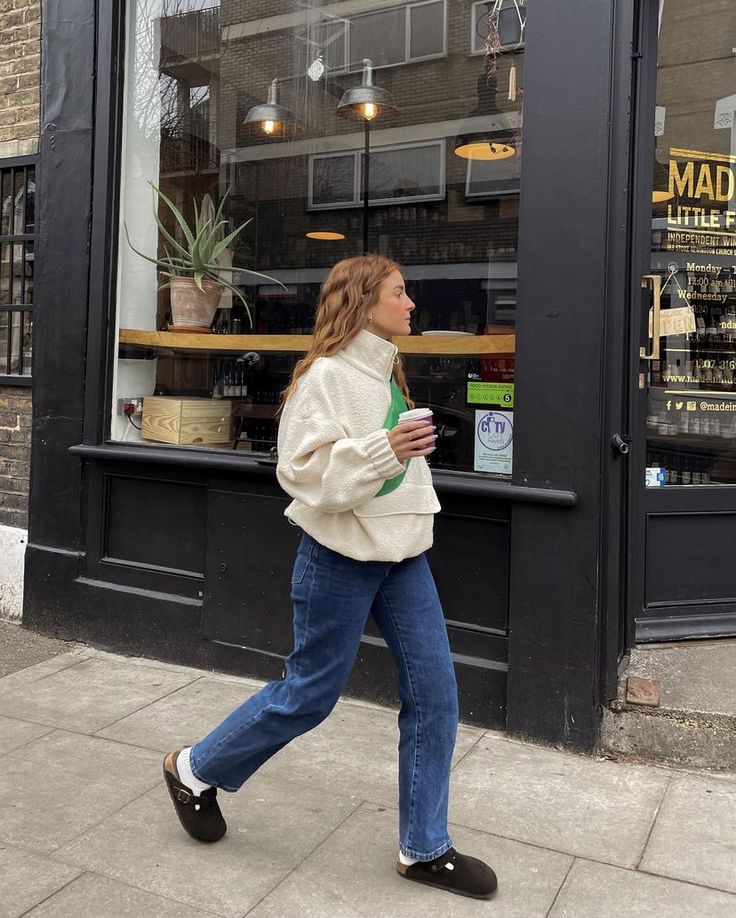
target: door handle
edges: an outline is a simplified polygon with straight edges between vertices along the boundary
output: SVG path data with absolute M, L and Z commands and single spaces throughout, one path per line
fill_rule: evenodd
M 642 276 L 641 283 L 642 288 L 648 287 L 650 281 L 653 295 L 652 306 L 652 350 L 650 354 L 646 354 L 646 347 L 640 347 L 640 358 L 644 360 L 659 360 L 660 356 L 660 321 L 661 299 L 662 279 L 661 275 L 651 274 Z
M 631 438 L 627 436 L 623 436 L 619 434 L 615 434 L 611 441 L 611 448 L 616 456 L 625 456 L 629 454 L 630 450 L 630 444 Z

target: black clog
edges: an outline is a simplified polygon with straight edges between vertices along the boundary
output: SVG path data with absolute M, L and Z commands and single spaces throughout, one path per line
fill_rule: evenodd
M 189 788 L 182 783 L 176 766 L 179 751 L 167 753 L 163 763 L 163 771 L 168 790 L 178 817 L 185 831 L 192 837 L 200 841 L 209 843 L 217 841 L 225 835 L 227 826 L 216 799 L 217 788 L 211 787 L 198 796 Z
M 479 859 L 458 853 L 453 847 L 441 855 L 432 861 L 421 861 L 411 865 L 406 865 L 397 860 L 396 868 L 399 875 L 406 879 L 421 883 L 461 895 L 478 899 L 489 899 L 497 887 L 497 879 L 495 873 L 489 866 Z

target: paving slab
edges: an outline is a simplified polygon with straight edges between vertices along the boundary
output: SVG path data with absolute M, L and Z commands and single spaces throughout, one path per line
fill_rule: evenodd
M 173 691 L 197 677 L 193 674 L 172 673 L 122 660 L 97 659 L 92 657 L 24 685 L 21 692 L 16 684 L 7 684 L 22 672 L 0 681 L 0 714 L 80 732 L 92 733 Z
M 16 690 L 24 689 L 31 684 L 63 670 L 77 665 L 84 660 L 90 659 L 97 655 L 95 651 L 84 648 L 57 655 L 15 671 L 0 678 L 0 692 L 9 694 Z
M 340 702 L 327 719 L 310 732 L 297 738 L 263 766 L 271 776 L 289 777 L 346 795 L 355 794 L 363 800 L 389 806 L 398 806 L 398 753 L 399 733 L 397 721 L 398 712 L 384 709 L 367 709 Z M 452 762 L 457 763 L 484 734 L 476 728 L 460 726 L 458 730 Z
M 730 892 L 736 894 L 736 784 L 689 775 L 676 777 L 668 789 L 641 863 L 641 868 L 649 872 L 677 878 Z
M 222 682 L 208 678 L 199 677 L 168 695 L 98 731 L 95 735 L 147 747 L 164 752 L 193 744 L 204 736 L 248 697 L 258 691 L 258 687 L 231 682 Z
M 0 678 L 14 672 L 28 667 L 46 659 L 85 646 L 75 642 L 66 642 L 38 634 L 25 628 L 18 622 L 11 622 L 0 620 L 0 646 L 3 650 L 0 654 Z
M 52 851 L 161 782 L 161 758 L 159 753 L 63 731 L 54 731 L 3 757 L 0 772 L 0 809 L 4 817 L 0 821 L 0 840 L 42 852 Z
M 54 728 L 49 726 L 26 722 L 18 719 L 5 717 L 0 714 L 0 756 L 7 754 L 15 749 L 25 745 L 35 739 L 52 731 Z
M 56 862 L 46 857 L 0 843 L 0 912 L 4 918 L 18 918 L 23 915 L 36 904 L 50 896 L 78 876 L 81 871 L 76 867 Z
M 450 821 L 506 837 L 581 856 L 623 866 L 632 866 L 641 855 L 657 811 L 671 778 L 670 771 L 648 767 L 601 761 L 556 750 L 513 741 L 488 732 L 454 770 L 450 798 Z
M 261 770 L 272 776 L 302 781 L 347 796 L 356 795 L 362 799 L 396 806 L 398 791 L 398 712 L 375 706 L 361 706 L 341 701 L 326 720 L 310 732 L 298 737 L 263 765 Z M 191 744 L 202 737 L 257 689 L 251 686 L 202 678 L 100 731 L 96 735 L 165 751 Z M 456 763 L 484 733 L 480 729 L 462 726 L 458 730 L 454 758 Z
M 397 853 L 396 830 L 398 815 L 394 809 L 364 804 L 249 914 L 247 918 L 280 918 L 298 914 L 304 918 L 395 918 L 402 915 L 435 918 L 492 915 L 496 918 L 544 918 L 572 863 L 571 857 L 456 826 L 449 827 L 457 850 L 483 859 L 493 867 L 499 878 L 499 889 L 489 901 L 475 900 L 407 881 L 396 874 L 395 865 Z
M 652 918 L 657 915 L 672 918 L 705 918 L 712 915 L 721 918 L 736 918 L 736 896 L 691 884 L 582 860 L 576 860 L 550 913 L 548 918 L 619 918 L 624 915 L 628 918 Z
M 207 918 L 217 913 L 202 911 L 101 876 L 85 873 L 28 913 L 26 918 L 76 918 L 80 916 L 92 916 L 96 918 L 163 918 Z
M 151 893 L 230 918 L 238 918 L 253 907 L 323 841 L 361 802 L 318 789 L 268 778 L 256 773 L 237 794 L 220 793 L 220 801 L 229 828 L 225 837 L 215 844 L 203 844 L 189 837 L 181 828 L 163 783 L 59 850 L 55 857 L 99 874 L 134 885 Z
M 191 675 L 195 678 L 207 675 L 215 675 L 210 670 L 141 656 L 129 654 L 115 653 L 110 651 L 96 650 L 95 653 L 98 659 L 114 662 L 124 662 L 163 670 L 174 673 L 183 673 Z

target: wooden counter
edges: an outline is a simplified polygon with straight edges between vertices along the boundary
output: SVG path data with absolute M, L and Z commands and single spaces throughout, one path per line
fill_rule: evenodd
M 119 344 L 186 351 L 206 351 L 212 353 L 224 353 L 253 351 L 307 352 L 313 337 L 309 335 L 237 335 L 195 334 L 127 329 L 120 329 Z M 499 333 L 487 335 L 467 336 L 396 336 L 393 340 L 403 354 L 463 356 L 498 354 L 510 354 L 515 352 L 515 333 Z

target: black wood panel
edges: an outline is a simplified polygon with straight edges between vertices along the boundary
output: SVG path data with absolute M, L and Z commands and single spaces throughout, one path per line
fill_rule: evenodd
M 608 222 L 613 13 L 618 4 L 596 0 L 568 0 L 564 3 L 529 4 L 524 77 L 524 156 L 519 228 L 514 466 L 513 480 L 518 485 L 575 491 L 579 503 L 570 510 L 518 504 L 513 506 L 509 661 L 508 726 L 512 732 L 580 748 L 591 748 L 596 742 L 598 723 L 601 586 L 601 482 L 603 462 L 613 461 L 603 431 Z
M 635 621 L 636 642 L 676 640 L 734 635 L 736 628 L 736 577 L 733 573 L 733 545 L 736 538 L 736 489 L 728 486 L 692 487 L 646 488 L 643 508 L 645 512 L 645 548 L 643 552 L 644 600 L 639 600 Z
M 207 548 L 204 617 L 205 634 L 208 638 L 285 656 L 292 650 L 291 575 L 301 532 L 282 515 L 289 502 L 278 488 L 264 483 L 242 491 L 210 489 L 208 499 Z
M 428 555 L 446 618 L 453 621 L 481 626 L 503 632 L 507 632 L 510 534 L 508 520 L 487 518 L 456 513 L 441 513 L 436 517 L 434 543 Z
M 290 574 L 302 530 L 289 524 L 282 514 L 288 501 L 264 484 L 246 491 L 210 490 L 209 495 L 205 607 L 207 637 L 287 655 L 291 648 Z M 473 634 L 489 631 L 494 638 L 504 635 L 507 621 L 509 544 L 508 521 L 500 519 L 441 514 L 436 518 L 435 543 L 428 555 L 446 616 L 458 631 L 467 623 Z M 379 635 L 372 623 L 366 633 Z
M 673 513 L 666 514 L 650 514 L 647 519 L 646 579 L 646 604 L 709 601 L 731 601 L 736 609 L 736 575 L 734 571 L 734 546 L 736 542 L 736 513 Z
M 652 604 L 644 610 L 641 616 L 636 618 L 636 642 L 656 642 L 692 639 L 703 639 L 736 635 L 736 602 L 727 603 L 711 602 L 668 604 Z
M 218 666 L 239 671 L 240 666 L 264 679 L 280 678 L 283 660 L 293 648 L 291 589 L 291 572 L 302 530 L 289 524 L 282 514 L 289 501 L 278 488 L 262 481 L 239 487 L 232 483 L 209 490 L 207 552 L 203 615 L 205 636 L 213 641 Z M 436 543 L 428 555 L 448 619 L 448 634 L 455 659 L 463 720 L 491 727 L 502 727 L 505 711 L 507 640 L 504 632 L 508 605 L 508 507 L 475 499 L 474 511 L 488 515 L 440 514 L 436 519 Z M 385 704 L 397 703 L 395 666 L 371 618 L 346 693 Z M 453 505 L 455 510 L 468 509 L 463 497 Z
M 44 0 L 43 11 L 42 53 L 43 71 L 39 149 L 41 163 L 38 174 L 36 215 L 38 227 L 35 255 L 34 298 L 38 305 L 34 315 L 33 344 L 33 430 L 30 498 L 30 541 L 76 552 L 81 546 L 80 524 L 81 478 L 79 461 L 68 454 L 68 447 L 81 441 L 84 404 L 84 372 L 88 293 L 88 271 L 92 157 L 95 56 L 95 5 L 94 0 Z
M 202 484 L 182 483 L 130 476 L 107 475 L 106 504 L 104 519 L 104 542 L 103 559 L 142 564 L 151 567 L 203 576 L 205 563 L 206 516 L 206 489 Z
M 82 576 L 88 580 L 201 601 L 203 593 L 206 529 L 206 476 L 177 467 L 166 473 L 156 466 L 149 467 L 144 463 L 88 462 L 84 464 L 86 550 L 82 559 Z

